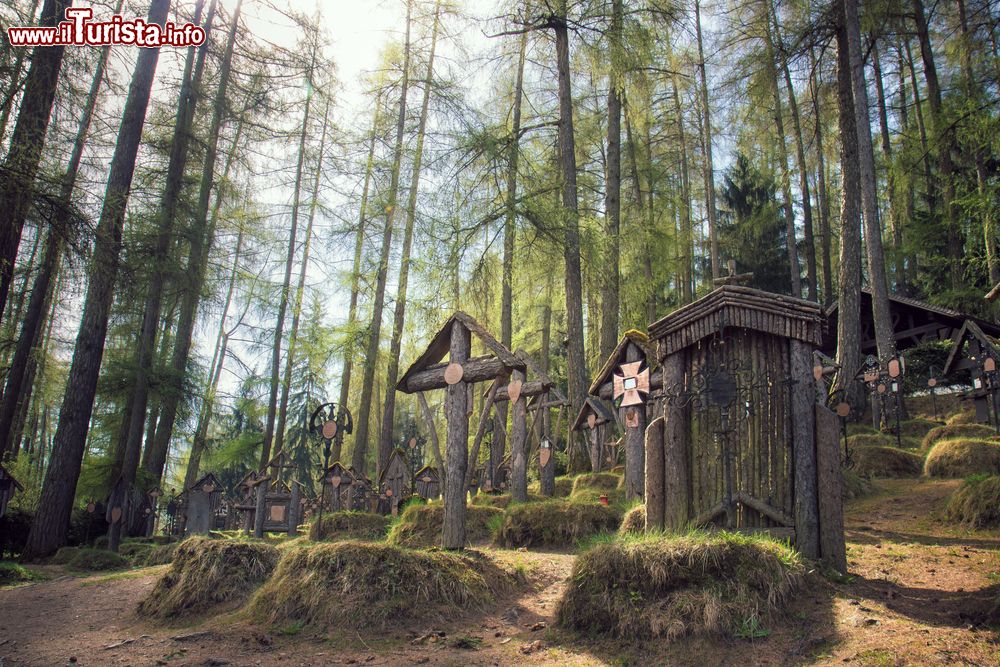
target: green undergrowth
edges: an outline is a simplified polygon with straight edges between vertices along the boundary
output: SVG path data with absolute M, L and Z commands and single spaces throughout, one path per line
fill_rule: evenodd
M 43 580 L 47 578 L 42 574 L 34 571 L 18 563 L 10 561 L 0 561 L 0 587 L 5 587 L 34 581 Z
M 523 579 L 508 565 L 476 551 L 452 552 L 410 549 L 387 544 L 344 541 L 293 548 L 286 551 L 272 577 L 256 594 L 247 608 L 250 615 L 280 628 L 295 623 L 315 626 L 360 629 L 383 628 L 416 616 L 423 620 L 445 619 L 464 612 L 484 610 L 514 589 Z
M 797 553 L 790 547 L 763 537 L 738 534 L 697 532 L 681 535 L 648 534 L 620 536 L 599 541 L 576 559 L 570 581 L 557 610 L 557 624 L 588 636 L 605 635 L 628 640 L 660 638 L 670 641 L 689 635 L 764 636 L 769 624 L 780 618 L 786 602 L 803 581 L 805 569 Z
M 436 546 L 440 545 L 444 514 L 443 503 L 436 502 L 423 505 L 410 505 L 392 526 L 388 535 L 388 542 L 395 545 L 415 548 Z M 478 505 L 471 505 L 466 508 L 466 543 L 470 545 L 486 544 L 491 540 L 496 525 L 497 517 L 501 517 L 505 511 L 498 508 Z

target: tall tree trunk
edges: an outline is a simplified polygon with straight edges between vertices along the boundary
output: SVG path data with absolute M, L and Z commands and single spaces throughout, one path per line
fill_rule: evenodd
M 690 303 L 693 299 L 693 264 L 691 198 L 686 133 L 684 127 L 684 118 L 681 104 L 676 72 L 672 74 L 671 81 L 674 103 L 674 109 L 678 131 L 678 141 L 680 149 L 680 177 L 681 183 L 679 220 L 681 249 L 680 258 L 681 267 L 678 276 L 680 284 L 681 304 Z
M 527 31 L 521 35 L 512 109 L 512 124 L 507 159 L 506 190 L 504 229 L 504 242 L 502 262 L 501 336 L 501 342 L 510 349 L 512 345 L 512 289 L 516 226 L 516 208 L 517 182 L 521 125 L 521 111 L 523 92 L 523 81 L 527 42 Z
M 0 278 L 0 314 L 4 311 L 13 275 L 15 261 L 23 227 L 31 205 L 34 192 L 34 180 L 41 158 L 64 53 L 64 46 L 39 46 L 34 49 L 15 126 L 8 151 L 0 168 Z M 44 0 L 40 22 L 41 26 L 55 26 L 64 16 L 65 9 L 71 5 L 70 0 Z
M 209 37 L 216 8 L 216 0 L 211 0 L 205 24 L 206 39 L 199 49 L 189 48 L 178 99 L 174 131 L 172 136 L 163 192 L 160 199 L 157 218 L 158 226 L 152 250 L 150 280 L 147 288 L 142 322 L 136 346 L 136 368 L 130 400 L 131 407 L 126 438 L 121 449 L 125 454 L 121 471 L 129 485 L 134 481 L 139 462 L 156 346 L 156 334 L 160 322 L 169 251 L 174 241 L 174 231 L 192 134 L 193 119 L 200 95 L 200 84 L 209 45 Z M 195 23 L 200 22 L 204 0 L 198 0 L 195 11 Z
M 407 205 L 396 298 L 394 308 L 393 328 L 390 340 L 390 349 L 386 379 L 386 391 L 378 453 L 378 471 L 383 471 L 392 451 L 396 392 L 395 388 L 398 378 L 402 336 L 404 327 L 411 252 L 426 126 L 433 86 L 433 70 L 440 20 L 441 0 L 436 4 L 422 105 L 416 140 Z
M 717 215 L 712 142 L 713 136 L 711 121 L 711 110 L 707 79 L 706 65 L 703 44 L 700 4 L 700 0 L 695 0 L 694 6 L 695 14 L 695 23 L 698 53 L 698 64 L 701 93 L 702 115 L 702 140 L 704 153 L 703 174 L 705 183 L 706 205 L 708 219 L 710 243 L 710 260 L 713 281 L 720 277 L 720 264 L 717 231 Z
M 387 201 L 388 205 L 386 213 L 375 291 L 372 301 L 372 316 L 368 331 L 363 379 L 356 425 L 354 450 L 352 454 L 352 465 L 357 472 L 364 473 L 366 468 L 372 399 L 377 364 L 389 260 L 390 255 L 402 157 L 406 116 L 407 94 L 409 85 L 410 35 L 413 0 L 407 0 L 407 10 L 399 109 L 397 120 L 393 164 Z
M 838 117 L 841 142 L 842 193 L 838 289 L 837 362 L 840 368 L 835 378 L 833 389 L 844 392 L 844 397 L 856 410 L 860 405 L 859 389 L 854 377 L 860 367 L 860 308 L 861 264 L 860 205 L 861 191 L 856 120 L 847 33 L 842 11 L 836 31 L 837 59 Z
M 952 158 L 952 150 L 957 149 L 954 128 L 947 121 L 944 115 L 942 96 L 922 0 L 912 0 L 916 29 L 923 65 L 938 157 L 939 176 L 942 186 L 943 205 L 946 228 L 947 254 L 949 260 L 951 289 L 958 290 L 962 285 L 962 269 L 963 243 L 956 206 L 955 169 Z
M 25 381 L 32 351 L 37 348 L 41 332 L 44 327 L 44 316 L 52 299 L 52 288 L 59 269 L 75 185 L 111 47 L 104 47 L 99 57 L 78 128 L 69 162 L 62 181 L 57 215 L 60 219 L 52 221 L 47 232 L 40 266 L 32 287 L 16 348 L 7 377 L 0 409 L 0 457 L 9 446 L 18 402 L 26 403 L 30 400 L 31 384 Z M 118 12 L 123 4 L 118 2 Z
M 112 161 L 89 271 L 90 278 L 85 299 L 82 319 L 69 372 L 66 390 L 52 447 L 52 456 L 22 558 L 26 561 L 46 556 L 65 544 L 69 520 L 82 461 L 104 347 L 122 243 L 122 228 L 144 121 L 159 54 L 159 47 L 140 50 L 122 115 L 122 120 Z M 163 25 L 169 9 L 170 0 L 152 0 L 147 22 Z
M 607 170 L 605 201 L 606 228 L 608 249 L 602 272 L 601 317 L 600 357 L 603 361 L 612 354 L 618 342 L 620 299 L 620 277 L 621 175 L 621 118 L 622 106 L 621 93 L 624 83 L 621 60 L 623 11 L 622 0 L 613 0 L 611 23 L 611 67 L 607 105 L 608 113 Z
M 777 71 L 777 56 L 772 34 L 770 17 L 771 11 L 770 0 L 766 0 L 762 8 L 764 13 L 764 34 L 768 77 L 773 99 L 775 128 L 778 152 L 778 157 L 784 203 L 788 255 L 790 267 L 791 289 L 793 297 L 801 297 L 801 279 L 796 241 L 794 211 L 791 189 L 790 173 L 785 134 L 783 105 Z
M 826 176 L 825 155 L 823 145 L 822 117 L 819 98 L 820 93 L 819 70 L 814 51 L 810 46 L 810 87 L 814 120 L 814 137 L 817 160 L 817 190 L 819 214 L 821 259 L 823 288 L 822 301 L 826 306 L 833 302 L 832 246 L 830 217 L 831 211 L 826 185 Z
M 17 95 L 21 88 L 23 82 L 21 77 L 26 59 L 28 55 L 28 48 L 19 48 L 13 65 L 10 69 L 10 80 L 5 92 L 3 104 L 0 113 L 0 146 L 4 146 L 4 141 L 11 114 L 15 108 Z M 26 17 L 26 24 L 35 24 L 35 18 L 40 0 L 33 0 L 30 12 Z M 6 51 L 12 49 L 9 40 L 0 40 Z M 57 16 L 56 20 L 60 20 L 63 16 Z
M 582 290 L 577 182 L 569 53 L 570 49 L 565 0 L 559 3 L 558 15 L 551 17 L 551 25 L 555 34 L 558 81 L 559 121 L 558 133 L 559 157 L 562 175 L 562 198 L 564 233 L 566 320 L 568 344 L 567 374 L 568 386 L 568 399 L 571 405 L 570 414 L 577 414 L 586 398 L 587 368 L 584 341 Z
M 281 398 L 279 406 L 274 448 L 276 452 L 282 451 L 284 443 L 284 435 L 287 419 L 287 412 L 298 338 L 298 334 L 312 239 L 315 216 L 319 201 L 319 192 L 325 152 L 329 117 L 329 99 L 327 99 L 324 111 L 319 153 L 314 178 L 309 212 L 303 245 L 303 253 L 297 285 L 288 345 Z
M 281 349 L 291 283 L 291 278 L 296 251 L 296 243 L 306 147 L 306 142 L 313 94 L 312 83 L 317 56 L 318 45 L 314 43 L 310 59 L 305 107 L 299 137 L 298 154 L 292 204 L 291 219 L 283 282 L 280 295 L 272 347 L 270 388 L 260 464 L 260 469 L 264 471 L 272 456 L 272 442 L 275 437 L 275 429 L 277 418 L 279 383 L 281 375 Z M 280 450 L 274 450 L 275 455 Z
M 160 417 L 144 467 L 158 486 L 162 479 L 178 408 L 184 392 L 184 382 L 201 293 L 207 270 L 207 262 L 214 240 L 218 209 L 221 198 L 221 188 L 210 221 L 208 214 L 219 140 L 225 109 L 232 59 L 242 4 L 240 0 L 234 8 L 224 53 L 219 72 L 219 81 L 214 100 L 212 117 L 205 150 L 198 198 L 190 230 L 190 246 L 180 299 L 178 323 L 170 358 L 170 368 L 161 393 Z M 238 149 L 244 121 L 241 114 L 232 150 L 227 158 L 224 172 L 228 171 Z M 228 174 L 224 173 L 223 182 Z
M 879 358 L 884 367 L 896 354 L 894 333 L 890 310 L 881 225 L 878 206 L 867 89 L 865 78 L 857 0 L 842 0 L 848 43 L 858 149 L 858 162 L 869 274 L 869 283 L 872 293 L 874 329 Z
M 376 144 L 376 139 L 382 108 L 382 100 L 378 98 L 375 103 L 362 195 L 360 204 L 358 226 L 355 236 L 354 256 L 352 268 L 350 296 L 346 329 L 352 337 L 357 319 L 357 308 L 360 288 L 361 264 L 363 255 L 365 232 L 367 228 L 367 212 L 370 187 L 374 170 L 374 155 Z M 355 348 L 353 342 L 345 347 L 338 405 L 346 408 L 348 404 L 353 367 Z M 339 431 L 334 441 L 331 461 L 338 462 L 342 456 L 343 432 Z
M 871 52 L 876 88 L 881 144 L 881 150 L 886 168 L 886 189 L 889 211 L 888 210 L 889 224 L 893 241 L 893 256 L 894 274 L 897 291 L 905 293 L 905 286 L 906 282 L 903 251 L 902 226 L 896 198 L 895 173 L 892 158 L 892 152 L 882 70 L 877 41 L 872 44 Z
M 807 298 L 812 301 L 818 301 L 817 284 L 817 269 L 811 198 L 808 180 L 808 164 L 806 159 L 804 142 L 798 105 L 788 63 L 788 57 L 781 36 L 777 13 L 772 0 L 772 15 L 780 60 L 780 64 L 788 94 L 788 101 L 796 149 L 796 158 L 799 174 L 799 185 L 802 201 L 804 244 L 806 258 Z

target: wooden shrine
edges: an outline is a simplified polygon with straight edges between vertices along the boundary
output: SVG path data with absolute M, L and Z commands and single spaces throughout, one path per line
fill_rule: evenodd
M 647 407 L 652 390 L 662 388 L 662 374 L 654 372 L 655 352 L 650 346 L 648 336 L 638 331 L 633 330 L 626 333 L 596 376 L 589 390 L 591 396 L 613 401 L 614 406 L 618 411 L 618 421 L 624 430 L 622 441 L 625 453 L 625 480 L 626 499 L 631 500 L 641 499 L 644 494 L 645 459 L 644 436 L 648 421 Z
M 441 496 L 441 487 L 439 474 L 437 469 L 428 465 L 420 469 L 416 474 L 414 478 L 414 487 L 416 495 L 426 500 L 435 500 Z
M 283 450 L 276 454 L 262 470 L 249 472 L 237 487 L 237 492 L 240 496 L 240 502 L 234 507 L 243 513 L 243 528 L 248 531 L 252 530 L 255 537 L 262 538 L 265 532 L 285 532 L 290 536 L 297 535 L 302 509 L 302 486 L 298 481 L 287 482 L 282 479 L 282 470 L 294 468 L 294 464 L 289 463 L 285 454 Z
M 377 495 L 372 481 L 365 475 L 355 470 L 353 466 L 348 469 L 351 479 L 349 493 L 349 510 L 361 512 L 375 512 L 377 503 Z
M 406 456 L 401 448 L 395 447 L 379 476 L 379 507 L 380 513 L 397 516 L 399 504 L 408 498 L 412 491 L 412 483 L 410 467 Z
M 615 415 L 598 399 L 588 396 L 585 401 L 572 426 L 572 431 L 584 432 L 588 445 L 588 452 L 593 472 L 601 472 L 604 468 L 605 461 L 604 440 L 604 426 L 615 421 Z
M 219 510 L 224 492 L 223 486 L 213 473 L 208 473 L 185 490 L 184 507 L 184 530 L 187 535 L 205 535 L 217 528 L 216 516 Z
M 522 374 L 526 371 L 526 364 L 497 341 L 480 323 L 466 313 L 456 312 L 433 338 L 425 352 L 413 363 L 400 380 L 396 389 L 405 393 L 415 393 L 435 389 L 446 389 L 445 416 L 447 423 L 447 433 L 445 457 L 444 517 L 442 533 L 442 546 L 447 549 L 463 549 L 465 544 L 466 491 L 471 480 L 468 449 L 469 417 L 472 411 L 473 385 L 478 382 L 493 381 L 493 393 L 516 371 Z M 483 410 L 476 440 L 481 441 L 489 411 Z M 473 357 L 473 337 L 484 350 L 485 354 Z M 466 483 L 454 483 L 447 480 L 461 480 Z M 447 356 L 448 362 L 441 362 Z
M 11 475 L 7 469 L 0 465 L 0 518 L 5 516 L 8 504 L 16 492 L 23 492 L 23 486 Z
M 803 556 L 822 559 L 839 572 L 846 572 L 842 509 L 838 418 L 816 400 L 813 352 L 822 341 L 823 315 L 818 303 L 733 285 L 725 285 L 649 326 L 662 372 L 664 413 L 651 422 L 646 432 L 646 490 L 647 528 L 677 530 L 688 526 L 764 532 L 793 538 Z
M 332 512 L 345 511 L 351 509 L 351 495 L 352 485 L 355 480 L 355 476 L 352 470 L 337 461 L 327 468 L 322 479 L 321 503 L 324 509 Z
M 996 394 L 991 392 L 1000 362 L 1000 350 L 995 339 L 986 334 L 974 320 L 966 320 L 956 336 L 943 370 L 945 377 L 956 371 L 967 371 L 972 389 L 963 397 L 974 402 L 976 422 L 985 423 L 991 421 L 991 410 L 995 411 L 996 407 L 991 405 L 992 398 Z

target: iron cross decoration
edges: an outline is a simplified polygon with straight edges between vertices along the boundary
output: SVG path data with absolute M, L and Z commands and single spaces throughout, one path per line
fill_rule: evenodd
M 625 407 L 643 404 L 650 393 L 650 373 L 649 368 L 645 361 L 639 361 L 621 364 L 613 376 L 613 399 L 616 407 Z

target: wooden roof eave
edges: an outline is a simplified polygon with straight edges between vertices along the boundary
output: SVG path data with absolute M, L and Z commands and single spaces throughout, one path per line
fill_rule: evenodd
M 990 352 L 993 357 L 1000 362 L 1000 349 L 985 333 L 977 323 L 972 320 L 966 320 L 959 332 L 955 337 L 942 373 L 947 376 L 961 357 L 961 351 L 964 347 L 967 340 L 967 336 L 971 336 L 978 340 L 983 347 Z
M 614 421 L 614 416 L 604 405 L 601 401 L 593 397 L 588 396 L 585 401 L 573 424 L 571 430 L 576 431 L 582 429 L 586 423 L 588 413 L 593 412 L 597 417 L 597 425 L 608 423 Z

